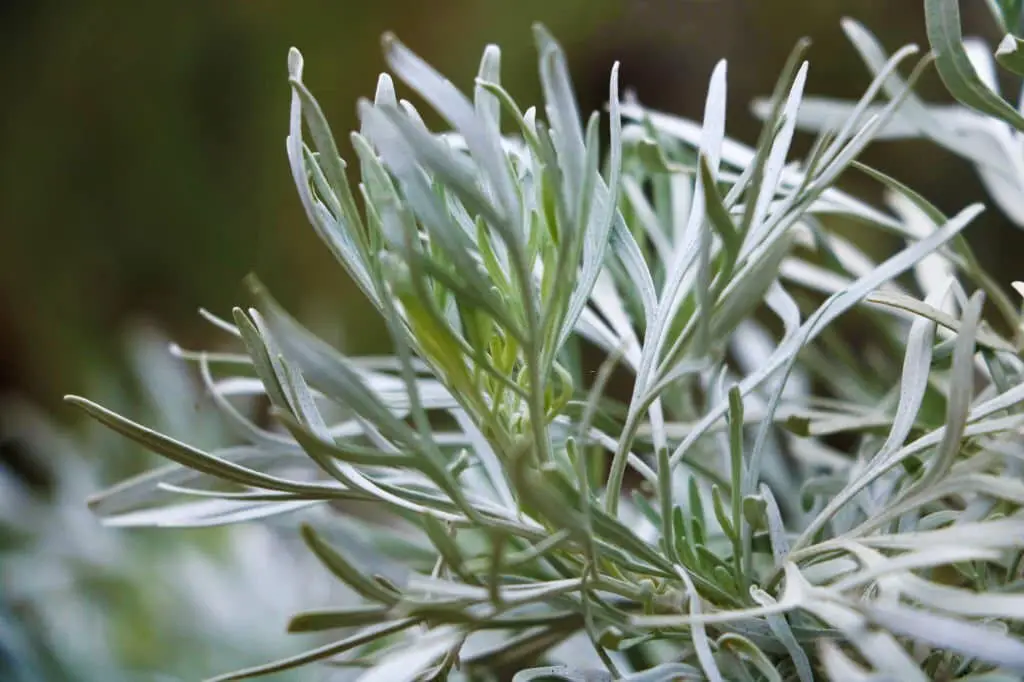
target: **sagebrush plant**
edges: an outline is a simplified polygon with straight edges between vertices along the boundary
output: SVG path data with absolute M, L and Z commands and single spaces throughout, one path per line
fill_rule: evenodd
M 726 64 L 713 69 L 701 125 L 662 114 L 620 97 L 616 67 L 610 78 L 608 136 L 604 145 L 596 112 L 582 124 L 562 52 L 550 35 L 536 28 L 544 107 L 522 109 L 500 85 L 498 48 L 486 48 L 470 99 L 389 35 L 383 45 L 390 70 L 452 126 L 453 133 L 434 134 L 384 74 L 373 101 L 359 102 L 361 130 L 350 137 L 362 182 L 353 188 L 324 115 L 303 83 L 300 53 L 289 54 L 292 101 L 288 157 L 308 220 L 390 327 L 393 357 L 348 358 L 304 330 L 254 281 L 255 306 L 217 323 L 245 353 L 191 353 L 219 409 L 257 460 L 201 450 L 141 426 L 81 397 L 70 399 L 101 422 L 176 462 L 176 466 L 94 497 L 93 507 L 111 521 L 170 526 L 241 522 L 326 504 L 345 512 L 327 523 L 371 530 L 410 571 L 401 581 L 379 576 L 325 536 L 330 526 L 306 523 L 301 535 L 326 568 L 362 597 L 362 603 L 296 614 L 289 630 L 337 633 L 333 644 L 214 680 L 244 679 L 317 662 L 350 670 L 365 682 L 427 679 L 714 680 L 1016 680 L 1024 673 L 1022 559 L 1023 540 L 1021 308 L 981 270 L 961 232 L 982 209 L 976 204 L 949 218 L 896 180 L 859 164 L 856 156 L 914 101 L 908 89 L 932 58 L 920 59 L 906 83 L 895 76 L 915 47 L 885 59 L 864 30 L 851 23 L 851 36 L 878 73 L 862 99 L 819 137 L 806 161 L 788 162 L 808 72 L 801 43 L 784 68 L 753 150 L 725 137 Z M 894 212 L 874 208 L 834 188 L 840 173 L 855 167 L 885 184 Z M 837 218 L 904 243 L 880 262 L 831 228 Z M 265 396 L 270 417 L 258 424 L 235 410 L 233 398 Z M 623 372 L 633 384 L 624 396 L 605 389 Z M 984 300 L 994 303 L 996 322 L 986 323 Z
M 316 575 L 317 561 L 305 551 L 289 524 L 237 526 L 174 539 L 163 533 L 119 534 L 104 528 L 82 507 L 82 498 L 130 471 L 153 465 L 155 457 L 92 421 L 67 429 L 25 400 L 5 396 L 0 402 L 0 432 L 19 447 L 48 481 L 45 491 L 35 490 L 0 463 L 0 678 L 7 682 L 122 682 L 196 680 L 218 668 L 251 665 L 270 655 L 287 656 L 310 644 L 281 638 L 281 620 L 296 610 L 313 607 L 325 600 L 353 599 L 351 592 L 329 577 Z M 135 386 L 131 389 L 99 373 L 89 389 L 135 417 L 213 449 L 231 437 L 216 413 L 198 410 L 207 399 L 189 364 L 167 353 L 167 338 L 149 328 L 139 328 L 129 336 L 127 350 Z M 299 680 L 319 679 L 308 671 L 281 678 Z M 359 538 L 345 538 L 356 549 Z M 249 414 L 257 405 L 240 405 Z

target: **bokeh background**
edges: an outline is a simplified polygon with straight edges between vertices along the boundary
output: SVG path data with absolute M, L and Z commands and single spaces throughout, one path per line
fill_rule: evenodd
M 378 37 L 389 29 L 459 84 L 469 88 L 482 47 L 492 41 L 504 49 L 504 76 L 514 94 L 529 102 L 537 101 L 531 22 L 544 21 L 566 46 L 584 110 L 602 106 L 611 61 L 621 60 L 624 80 L 649 105 L 691 116 L 700 115 L 706 79 L 717 58 L 730 59 L 730 133 L 752 141 L 758 128 L 747 107 L 750 97 L 768 92 L 791 46 L 803 35 L 814 39 L 809 92 L 856 96 L 868 79 L 838 26 L 840 16 L 853 16 L 870 26 L 890 48 L 924 40 L 921 3 L 914 0 L 560 0 L 315 1 L 227 0 L 199 3 L 24 0 L 0 8 L 0 75 L 4 94 L 0 122 L 0 389 L 26 391 L 52 407 L 61 394 L 82 389 L 92 368 L 118 364 L 120 330 L 132 318 L 151 318 L 184 343 L 198 343 L 210 330 L 195 313 L 200 304 L 222 314 L 245 300 L 241 279 L 253 270 L 293 307 L 319 308 L 327 318 L 348 321 L 345 343 L 355 352 L 379 342 L 379 327 L 304 223 L 284 157 L 288 96 L 285 65 L 287 47 L 297 45 L 307 57 L 307 78 L 338 132 L 354 129 L 356 98 L 372 94 L 377 73 L 383 69 Z M 958 163 L 923 145 L 910 151 L 892 146 L 878 150 L 873 158 L 901 172 L 901 177 L 953 206 L 979 193 L 969 173 Z M 971 30 L 989 32 L 984 12 L 971 12 L 967 2 Z M 941 95 L 932 77 L 924 90 Z
M 812 37 L 810 93 L 855 98 L 869 80 L 839 28 L 839 17 L 852 16 L 869 26 L 891 50 L 908 42 L 924 43 L 922 3 L 916 0 L 377 0 L 141 2 L 134 0 L 18 0 L 0 4 L 0 393 L 26 398 L 62 423 L 72 418 L 58 400 L 64 394 L 123 383 L 122 406 L 132 416 L 141 417 L 124 343 L 126 330 L 140 319 L 150 321 L 184 346 L 202 346 L 216 332 L 195 313 L 199 305 L 223 315 L 247 301 L 241 279 L 253 271 L 290 307 L 350 352 L 376 351 L 385 340 L 380 325 L 305 224 L 284 156 L 289 94 L 286 78 L 286 50 L 297 45 L 306 57 L 306 78 L 338 133 L 355 128 L 355 99 L 371 95 L 382 64 L 378 38 L 388 29 L 463 87 L 470 87 L 482 47 L 493 41 L 503 47 L 503 79 L 520 101 L 535 102 L 538 89 L 530 23 L 543 21 L 565 45 L 584 112 L 603 106 L 611 63 L 620 60 L 624 84 L 650 106 L 692 117 L 700 116 L 706 79 L 717 58 L 729 59 L 729 133 L 751 142 L 759 129 L 747 106 L 752 97 L 768 93 L 791 47 L 802 36 Z M 969 169 L 941 151 L 914 143 L 877 147 L 868 158 L 952 211 L 984 195 Z M 1006 281 L 1014 276 L 1020 237 L 993 210 L 969 234 L 984 261 Z M 40 489 L 52 486 L 61 450 L 25 454 L 34 444 L 0 432 L 0 464 Z M 996 37 L 980 1 L 964 4 L 968 33 Z M 944 99 L 937 78 L 930 74 L 921 87 L 926 96 Z M 869 196 L 878 189 L 851 179 L 851 190 Z

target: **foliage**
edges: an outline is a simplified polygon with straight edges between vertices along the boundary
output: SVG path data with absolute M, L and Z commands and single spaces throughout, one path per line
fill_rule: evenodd
M 0 429 L 49 481 L 46 492 L 27 487 L 21 479 L 0 467 L 0 678 L 9 682 L 120 682 L 196 680 L 216 669 L 253 664 L 268 655 L 288 655 L 304 644 L 280 637 L 281 622 L 292 612 L 334 599 L 352 599 L 350 591 L 328 579 L 317 579 L 314 559 L 298 549 L 294 531 L 285 524 L 217 529 L 175 538 L 160 532 L 111 533 L 82 508 L 83 497 L 126 472 L 152 466 L 154 457 L 91 421 L 71 431 L 59 426 L 33 406 L 12 398 L 2 401 Z M 187 364 L 167 354 L 165 337 L 145 329 L 132 335 L 128 349 L 139 385 L 133 391 L 100 378 L 91 386 L 108 401 L 164 429 L 212 447 L 230 436 L 212 411 L 196 411 L 205 399 Z M 308 674 L 285 679 L 318 679 Z
M 288 157 L 303 206 L 314 229 L 386 321 L 396 347 L 393 357 L 347 358 L 308 333 L 254 281 L 255 306 L 217 323 L 245 353 L 188 353 L 250 458 L 197 447 L 142 426 L 82 397 L 69 400 L 106 425 L 176 463 L 94 498 L 95 510 L 114 525 L 196 526 L 262 519 L 328 504 L 348 512 L 330 524 L 305 523 L 301 536 L 327 569 L 363 598 L 359 605 L 298 613 L 291 632 L 332 632 L 333 643 L 291 658 L 214 679 L 240 679 L 320 662 L 362 671 L 359 680 L 490 679 L 517 670 L 514 679 L 743 680 L 1013 680 L 1024 672 L 1020 583 L 1022 534 L 1020 308 L 979 268 L 961 233 L 982 208 L 973 205 L 950 218 L 894 179 L 855 161 L 863 148 L 920 106 L 908 90 L 931 58 L 922 59 L 905 82 L 895 75 L 913 47 L 886 58 L 864 29 L 850 22 L 846 29 L 877 76 L 863 98 L 820 136 L 805 162 L 788 162 L 808 72 L 801 43 L 784 69 L 754 150 L 725 137 L 726 64 L 714 68 L 700 125 L 620 101 L 616 66 L 610 75 L 608 148 L 603 154 L 598 114 L 581 121 L 562 52 L 545 30 L 536 29 L 544 109 L 522 109 L 499 84 L 500 52 L 486 48 L 471 100 L 389 35 L 383 43 L 390 69 L 455 130 L 436 135 L 383 75 L 373 101 L 359 102 L 361 130 L 350 136 L 362 182 L 353 189 L 323 113 L 303 83 L 300 53 L 289 54 L 292 94 Z M 412 572 L 401 581 L 382 577 L 325 535 L 333 527 L 366 528 L 365 509 L 373 509 L 373 532 Z M 903 242 L 899 251 L 877 262 L 829 227 L 836 215 Z M 850 167 L 867 173 L 889 189 L 890 214 L 833 187 Z M 271 418 L 257 422 L 238 412 L 236 398 L 267 399 Z M 624 375 L 632 387 L 621 396 L 607 389 Z M 986 299 L 1001 319 L 987 323 Z

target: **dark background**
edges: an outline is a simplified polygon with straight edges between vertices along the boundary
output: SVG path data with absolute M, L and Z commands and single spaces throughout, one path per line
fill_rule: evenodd
M 133 319 L 153 320 L 186 346 L 204 344 L 212 331 L 195 313 L 199 305 L 224 315 L 247 300 L 240 281 L 254 270 L 287 304 L 352 353 L 378 348 L 383 341 L 380 326 L 305 224 L 283 153 L 289 95 L 286 79 L 286 50 L 293 44 L 306 54 L 306 77 L 341 139 L 355 126 L 355 98 L 372 94 L 377 73 L 383 69 L 378 37 L 389 29 L 464 88 L 470 86 L 480 52 L 488 41 L 502 45 L 504 81 L 527 106 L 538 100 L 530 23 L 544 21 L 567 48 L 584 112 L 603 105 L 611 61 L 623 61 L 623 80 L 650 106 L 699 117 L 707 76 L 718 57 L 730 59 L 730 134 L 751 142 L 758 129 L 747 108 L 752 96 L 768 93 L 787 54 L 800 36 L 812 37 L 810 93 L 857 96 L 869 80 L 839 28 L 840 16 L 856 17 L 878 34 L 890 51 L 909 41 L 924 44 L 922 4 L 916 0 L 390 0 L 155 2 L 132 0 L 35 0 L 0 4 L 0 56 L 3 99 L 0 123 L 0 390 L 25 393 L 56 410 L 61 394 L 83 390 L 92 375 L 121 371 L 122 332 Z M 984 195 L 967 167 L 936 149 L 914 144 L 879 147 L 869 157 L 951 210 Z M 988 263 L 1008 279 L 1015 273 L 1005 241 L 1015 235 L 993 210 L 970 235 Z M 966 6 L 968 30 L 996 38 L 981 1 Z M 933 97 L 943 97 L 937 79 L 930 74 L 922 89 Z M 868 197 L 877 188 L 852 186 Z

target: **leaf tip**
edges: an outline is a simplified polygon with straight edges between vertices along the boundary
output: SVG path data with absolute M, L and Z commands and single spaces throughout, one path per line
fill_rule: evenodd
M 487 44 L 484 50 L 482 60 L 482 65 L 486 65 L 491 68 L 496 68 L 500 64 L 501 52 L 500 47 L 495 44 Z M 481 72 L 483 72 L 484 68 L 481 68 Z
M 536 22 L 532 25 L 532 29 L 536 44 L 542 56 L 546 56 L 550 52 L 560 52 L 560 47 L 554 36 L 542 22 Z
M 840 19 L 840 25 L 843 31 L 848 33 L 854 31 L 865 30 L 862 24 L 856 20 L 847 16 L 845 16 Z
M 268 296 L 267 289 L 255 274 L 251 273 L 246 275 L 243 281 L 246 288 L 252 296 L 258 300 L 262 300 Z
M 385 73 L 381 73 L 378 78 L 377 84 L 374 97 L 374 103 L 377 105 L 388 105 L 397 106 L 397 97 L 393 80 L 389 74 Z
M 319 537 L 310 523 L 301 523 L 299 527 L 299 532 L 301 537 L 306 544 L 311 546 L 314 545 L 319 544 Z
M 1017 41 L 1012 34 L 1007 34 L 998 45 L 995 53 L 996 57 L 1010 55 L 1017 52 Z
M 386 58 L 390 59 L 390 57 L 394 51 L 402 46 L 395 33 L 391 31 L 385 31 L 381 37 L 381 47 Z
M 300 614 L 292 617 L 289 621 L 286 627 L 286 634 L 300 634 L 307 631 L 305 624 L 305 618 L 303 614 Z
M 770 99 L 760 97 L 762 98 L 756 98 L 751 102 L 750 109 L 752 115 L 759 120 L 765 120 L 770 116 L 772 109 L 772 103 Z
M 303 57 L 300 51 L 295 47 L 291 47 L 288 52 L 288 68 L 289 78 L 296 81 L 301 81 L 303 68 Z

